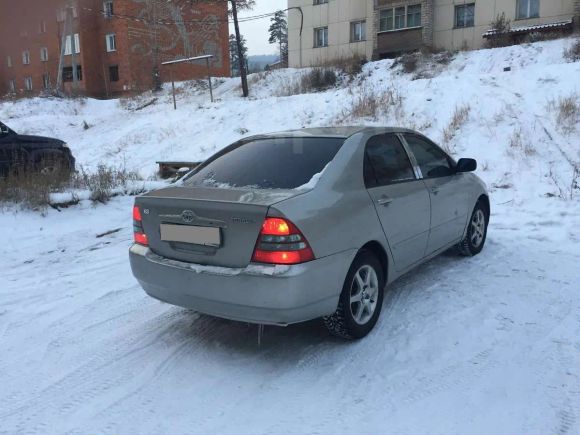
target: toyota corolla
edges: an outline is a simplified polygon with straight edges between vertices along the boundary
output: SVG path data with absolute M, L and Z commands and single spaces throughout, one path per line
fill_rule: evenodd
M 139 196 L 133 209 L 134 243 L 130 250 L 132 272 L 146 292 L 156 299 L 211 315 L 250 323 L 284 325 L 321 318 L 331 333 L 347 339 L 360 338 L 371 332 L 380 314 L 385 286 L 418 265 L 451 248 L 469 256 L 480 253 L 485 243 L 490 212 L 489 198 L 484 184 L 474 173 L 477 163 L 472 159 L 454 160 L 432 141 L 419 133 L 405 129 L 368 127 L 342 127 L 300 130 L 250 137 L 223 149 L 186 176 L 179 184 Z

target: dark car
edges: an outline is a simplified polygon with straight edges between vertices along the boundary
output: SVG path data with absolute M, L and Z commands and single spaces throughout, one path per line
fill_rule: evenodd
M 48 175 L 58 174 L 67 175 L 74 171 L 75 165 L 75 160 L 69 148 L 65 142 L 58 139 L 40 136 L 20 135 L 1 122 L 0 123 L 0 175 L 5 176 L 10 173 L 20 173 L 23 171 L 33 171 Z

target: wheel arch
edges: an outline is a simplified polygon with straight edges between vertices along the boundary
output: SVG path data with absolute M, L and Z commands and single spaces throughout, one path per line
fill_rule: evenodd
M 487 194 L 483 194 L 478 197 L 477 203 L 481 202 L 485 207 L 486 209 L 488 219 L 488 221 L 491 213 L 490 200 L 488 195 Z
M 390 270 L 388 254 L 382 244 L 377 241 L 372 240 L 368 242 L 362 246 L 359 252 L 366 251 L 373 253 L 379 260 L 383 269 L 385 280 L 385 282 L 389 282 L 389 270 Z

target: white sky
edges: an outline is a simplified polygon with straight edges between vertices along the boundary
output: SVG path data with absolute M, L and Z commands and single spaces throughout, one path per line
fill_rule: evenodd
M 267 18 L 240 23 L 240 31 L 245 37 L 248 43 L 249 55 L 274 54 L 278 53 L 277 46 L 268 43 L 269 36 L 268 31 L 270 24 L 270 17 Z M 256 5 L 254 9 L 249 11 L 245 11 L 239 15 L 240 17 L 260 15 L 266 13 L 274 12 L 278 10 L 287 8 L 287 0 L 256 0 Z M 234 32 L 233 25 L 231 25 L 230 34 Z

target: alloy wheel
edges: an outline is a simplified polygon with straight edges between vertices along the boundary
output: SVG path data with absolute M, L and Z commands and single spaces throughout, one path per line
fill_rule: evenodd
M 364 325 L 372 318 L 377 306 L 377 302 L 379 294 L 379 284 L 377 274 L 373 267 L 366 265 L 362 265 L 357 271 L 352 282 L 350 292 L 350 311 L 355 322 L 360 325 Z
M 471 242 L 474 248 L 478 248 L 482 243 L 484 239 L 485 233 L 485 214 L 481 209 L 477 209 L 472 218 L 471 225 Z

